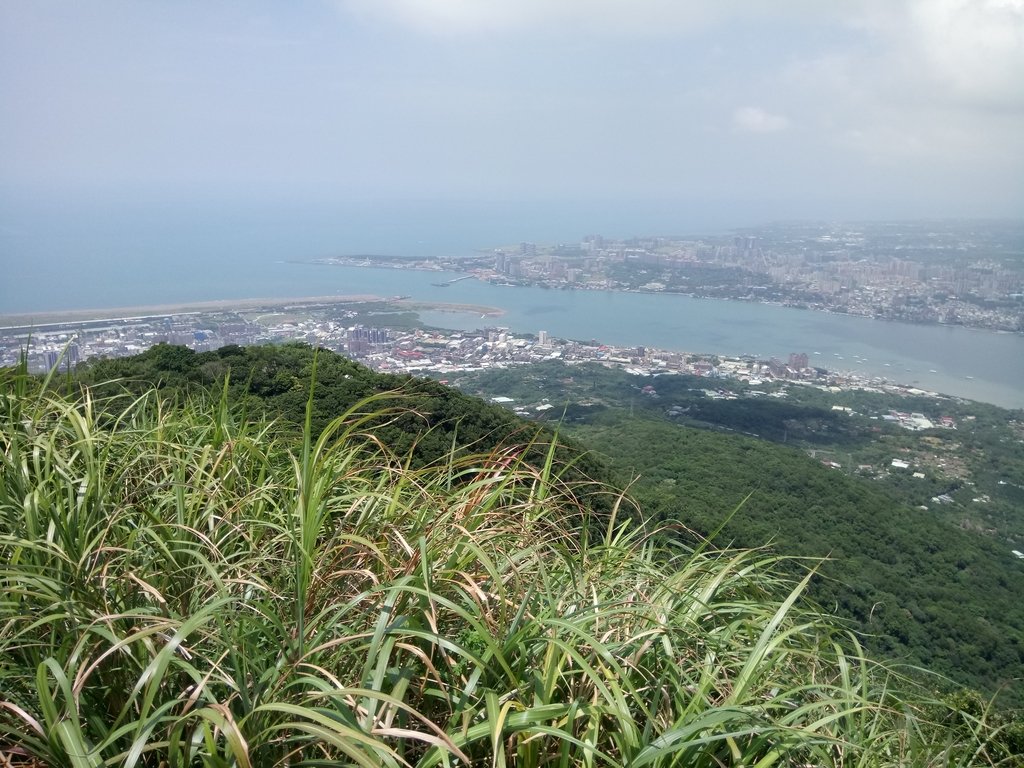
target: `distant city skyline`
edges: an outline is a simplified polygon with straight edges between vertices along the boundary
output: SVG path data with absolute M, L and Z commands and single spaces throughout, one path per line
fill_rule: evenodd
M 472 200 L 615 204 L 735 209 L 737 223 L 783 218 L 1020 217 L 1024 202 L 1024 0 L 845 0 L 830 3 L 644 0 L 326 0 L 182 3 L 105 0 L 89 3 L 0 1 L 0 199 L 75 197 L 322 202 L 362 200 Z M 0 212 L 0 238 L 19 224 Z

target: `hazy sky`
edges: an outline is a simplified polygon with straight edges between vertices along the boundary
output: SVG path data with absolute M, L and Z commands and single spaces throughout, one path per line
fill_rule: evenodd
M 765 202 L 774 215 L 921 216 L 1024 215 L 1024 0 L 436 0 L 112 1 L 0 0 L 0 188 L 13 195 L 140 193 L 334 200 L 403 198 L 566 201 Z

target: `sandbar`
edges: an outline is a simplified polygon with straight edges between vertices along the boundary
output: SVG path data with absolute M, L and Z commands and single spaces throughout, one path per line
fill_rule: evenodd
M 292 309 L 330 305 L 369 303 L 384 303 L 412 311 L 423 310 L 479 313 L 490 316 L 500 316 L 505 312 L 498 308 L 467 304 L 427 302 L 385 297 L 369 294 L 305 297 L 229 299 L 95 309 L 41 311 L 28 313 L 0 313 L 0 329 L 24 328 L 34 326 L 105 320 L 143 319 L 161 316 L 288 308 Z
M 474 313 L 494 317 L 499 317 L 505 314 L 505 310 L 499 308 L 482 305 L 453 303 L 431 302 L 402 299 L 388 302 L 413 311 L 421 310 L 426 311 Z

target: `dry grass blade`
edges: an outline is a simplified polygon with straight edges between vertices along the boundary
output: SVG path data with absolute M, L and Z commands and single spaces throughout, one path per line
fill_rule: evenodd
M 358 404 L 315 437 L 309 430 L 294 444 L 273 436 L 267 422 L 244 420 L 221 398 L 170 404 L 151 394 L 128 401 L 56 396 L 21 370 L 0 374 L 0 751 L 45 765 L 294 765 L 303 760 L 322 765 L 690 766 L 1011 764 L 995 747 L 1002 731 L 983 713 L 972 718 L 940 706 L 891 671 L 864 658 L 859 646 L 801 604 L 802 587 L 777 576 L 775 559 L 763 553 L 664 550 L 654 533 L 613 513 L 602 532 L 561 481 L 554 446 L 529 446 L 541 466 L 524 463 L 525 448 L 476 457 L 451 450 L 441 465 L 414 470 L 371 438 L 377 400 Z

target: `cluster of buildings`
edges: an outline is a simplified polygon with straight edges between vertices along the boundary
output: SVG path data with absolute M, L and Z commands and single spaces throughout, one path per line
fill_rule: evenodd
M 399 328 L 367 323 L 358 303 L 324 304 L 248 307 L 244 311 L 218 310 L 75 321 L 25 327 L 0 329 L 0 366 L 15 365 L 27 346 L 30 369 L 41 372 L 73 365 L 88 358 L 129 356 L 159 343 L 180 344 L 202 352 L 230 344 L 252 344 L 299 341 L 334 350 L 381 372 L 440 377 L 460 371 L 475 371 L 555 360 L 571 363 L 593 362 L 622 368 L 634 375 L 687 374 L 714 379 L 732 379 L 753 385 L 782 380 L 818 385 L 837 391 L 853 387 L 878 391 L 919 392 L 878 380 L 831 372 L 808 365 L 807 353 L 792 353 L 787 360 L 693 354 L 637 346 L 625 347 L 558 339 L 542 330 L 537 335 L 523 335 L 492 327 L 470 332 Z
M 931 419 L 919 412 L 902 412 L 893 410 L 882 416 L 882 419 L 896 424 L 905 429 L 912 431 L 919 431 L 937 428 L 952 429 L 958 428 L 956 422 L 951 416 L 945 415 L 935 420 Z
M 1019 232 L 983 232 L 955 223 L 930 229 L 913 224 L 840 227 L 825 225 L 797 225 L 765 228 L 754 233 L 717 238 L 689 239 L 656 237 L 618 240 L 590 234 L 578 244 L 549 246 L 525 243 L 496 250 L 492 262 L 482 258 L 463 265 L 484 280 L 561 288 L 615 290 L 673 291 L 700 296 L 776 302 L 793 306 L 913 322 L 957 324 L 997 330 L 1024 331 L 1024 260 L 1020 251 Z
M 91 358 L 112 358 L 129 356 L 140 353 L 158 343 L 181 345 L 200 351 L 215 349 L 228 344 L 251 344 L 272 341 L 265 330 L 232 312 L 214 313 L 189 312 L 177 314 L 144 315 L 132 317 L 108 318 L 37 324 L 0 328 L 0 367 L 13 366 L 19 362 L 23 353 L 27 352 L 30 371 L 47 372 L 56 367 L 63 369 Z
M 499 284 L 531 285 L 554 289 L 662 291 L 705 297 L 747 300 L 909 322 L 954 324 L 1013 332 L 1024 332 L 1024 253 L 1021 249 L 1022 232 L 1020 225 L 964 222 L 905 222 L 844 225 L 799 223 L 767 226 L 733 235 L 697 238 L 667 237 L 610 238 L 589 234 L 576 243 L 551 245 L 523 242 L 471 258 L 411 260 L 398 258 L 332 257 L 316 261 L 334 264 L 468 272 L 479 279 Z

